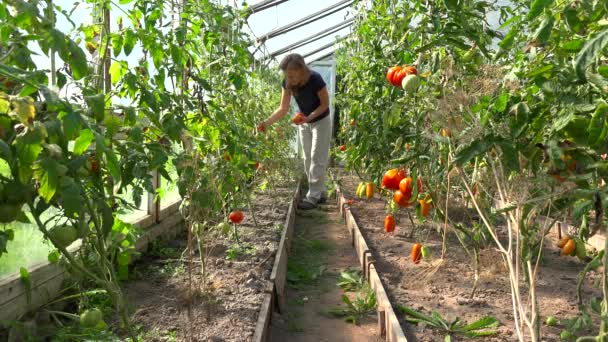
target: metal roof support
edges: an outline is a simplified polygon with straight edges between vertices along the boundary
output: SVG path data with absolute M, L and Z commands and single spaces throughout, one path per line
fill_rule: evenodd
M 335 25 L 322 31 L 316 33 L 306 38 L 275 51 L 270 54 L 270 57 L 275 57 L 289 51 L 300 47 L 316 41 L 330 35 L 343 29 L 351 25 L 355 18 L 351 18 L 337 25 Z
M 302 56 L 304 58 L 306 58 L 317 53 L 335 45 L 343 40 L 348 37 L 349 34 L 346 35 L 338 38 L 336 40 L 320 47 Z
M 332 55 L 336 52 L 336 50 L 332 50 L 332 51 L 326 54 L 316 58 L 310 62 L 307 62 L 307 64 L 313 63 L 319 61 L 328 57 Z
M 288 32 L 306 25 L 335 13 L 348 7 L 352 4 L 354 0 L 343 0 L 339 2 L 320 11 L 314 13 L 284 26 L 271 31 L 261 36 L 257 40 L 258 42 L 265 41 L 274 37 L 284 34 Z
M 245 18 L 247 18 L 251 15 L 273 7 L 288 1 L 289 0 L 266 0 L 258 3 L 249 7 Z

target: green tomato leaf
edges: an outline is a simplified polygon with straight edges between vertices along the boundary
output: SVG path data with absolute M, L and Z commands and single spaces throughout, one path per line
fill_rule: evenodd
M 124 40 L 123 37 L 122 33 L 116 33 L 112 34 L 112 46 L 115 58 L 116 57 L 118 57 L 122 50 Z
M 69 64 L 72 71 L 73 78 L 76 80 L 79 80 L 88 75 L 88 68 L 86 56 L 83 50 L 73 41 L 69 40 L 67 45 L 68 49 L 68 60 L 63 60 Z
M 29 182 L 33 174 L 32 166 L 40 154 L 43 148 L 40 144 L 28 144 L 22 143 L 16 145 L 18 160 L 19 158 L 19 178 L 21 182 L 25 184 Z
M 124 35 L 124 52 L 126 56 L 129 56 L 133 50 L 137 40 L 136 34 L 130 29 L 126 29 Z
M 569 53 L 578 53 L 583 47 L 585 43 L 585 41 L 581 39 L 574 39 L 572 40 L 561 44 L 560 48 L 565 51 Z
M 534 43 L 540 46 L 545 45 L 549 39 L 555 22 L 554 16 L 549 16 L 544 19 L 540 26 L 534 34 L 532 39 Z
M 588 132 L 588 141 L 589 145 L 594 146 L 598 144 L 603 130 L 605 126 L 606 122 L 606 117 L 608 114 L 608 106 L 605 102 L 599 104 L 589 123 Z
M 601 32 L 595 37 L 587 42 L 577 57 L 575 61 L 575 70 L 578 77 L 582 80 L 586 80 L 585 71 L 590 64 L 600 55 L 605 47 L 608 46 L 608 28 Z
M 481 154 L 486 152 L 490 147 L 493 142 L 492 139 L 488 139 L 488 137 L 484 137 L 471 141 L 469 144 L 463 145 L 457 150 L 454 161 L 457 165 L 461 166 L 468 162 L 475 157 Z
M 127 73 L 128 69 L 128 63 L 124 61 L 116 61 L 112 63 L 112 64 L 109 71 L 111 76 L 112 84 L 116 85 L 121 78 Z
M 535 18 L 542 13 L 544 9 L 551 5 L 554 1 L 555 0 L 535 0 L 530 4 L 530 9 L 528 13 L 526 18 L 527 20 L 531 20 Z
M 65 135 L 68 140 L 72 140 L 78 136 L 81 123 L 81 119 L 79 115 L 75 112 L 60 112 L 58 116 L 62 123 L 63 131 Z
M 121 171 L 119 163 L 117 158 L 113 151 L 111 149 L 107 149 L 105 152 L 106 156 L 106 161 L 108 169 L 109 170 L 111 175 L 116 183 L 119 183 L 121 178 Z
M 38 193 L 48 204 L 54 196 L 57 190 L 59 183 L 60 169 L 66 166 L 60 165 L 55 159 L 47 158 L 41 160 L 36 167 L 35 174 L 36 179 L 40 182 L 40 188 L 38 189 Z
M 22 267 L 20 267 L 20 278 L 26 289 L 26 293 L 27 301 L 28 305 L 31 304 L 32 290 L 32 285 L 30 275 L 26 268 Z
M 73 178 L 69 177 L 61 177 L 61 188 L 62 206 L 65 212 L 66 216 L 73 217 L 82 210 L 83 206 L 82 198 L 79 186 L 76 183 Z
M 77 156 L 82 155 L 89 147 L 95 138 L 93 132 L 89 129 L 85 129 L 80 132 L 80 134 L 78 138 L 75 142 L 74 148 L 74 152 L 73 153 Z

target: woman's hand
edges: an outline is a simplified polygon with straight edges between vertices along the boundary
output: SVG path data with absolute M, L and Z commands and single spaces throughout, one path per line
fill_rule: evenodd
M 266 121 L 262 121 L 264 122 L 259 123 L 257 126 L 258 131 L 262 133 L 264 133 L 265 132 L 267 127 L 269 126 Z
M 309 116 L 303 116 L 303 117 L 300 124 L 307 124 L 311 122 L 311 117 Z

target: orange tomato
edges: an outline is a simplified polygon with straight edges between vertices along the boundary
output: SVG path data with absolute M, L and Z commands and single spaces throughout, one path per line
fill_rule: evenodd
M 562 254 L 563 256 L 568 255 L 572 255 L 576 249 L 576 244 L 574 240 L 570 239 L 568 239 L 568 240 L 565 244 L 562 249 Z
M 355 119 L 351 119 L 350 124 L 351 126 L 355 126 L 355 122 L 356 124 Z
M 411 252 L 411 258 L 414 263 L 418 264 L 420 260 L 421 256 L 421 252 L 422 246 L 420 243 L 417 243 L 413 245 Z
M 304 119 L 304 115 L 301 113 L 299 112 L 295 114 L 291 121 L 295 124 L 298 125 L 302 124 Z
M 394 192 L 393 199 L 395 203 L 401 207 L 406 208 L 410 205 L 409 200 L 410 200 L 410 196 L 407 196 L 400 191 L 401 190 L 398 190 Z
M 413 186 L 412 185 L 412 179 L 411 177 L 407 177 L 402 180 L 401 181 L 399 185 L 399 190 L 409 199 L 411 196 Z
M 396 224 L 393 215 L 388 215 L 386 216 L 384 222 L 384 226 L 385 232 L 389 233 L 394 231 Z
M 557 247 L 562 248 L 564 247 L 567 242 L 571 239 L 570 236 L 565 236 L 557 242 Z
M 382 181 L 381 185 L 384 189 L 385 188 L 393 190 L 397 190 L 399 187 L 399 182 L 395 181 L 398 179 L 399 170 L 395 168 L 396 169 L 391 169 L 385 172 Z
M 421 215 L 424 217 L 428 216 L 430 209 L 432 206 L 432 202 L 428 202 L 432 199 L 428 193 L 425 198 L 423 200 L 419 200 L 419 202 L 421 206 Z
M 369 199 L 373 198 L 374 192 L 374 184 L 372 183 L 367 183 L 366 188 L 366 195 L 367 199 Z

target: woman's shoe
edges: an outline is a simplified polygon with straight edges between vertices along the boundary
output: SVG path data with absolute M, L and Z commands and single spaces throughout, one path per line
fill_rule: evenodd
M 310 202 L 306 200 L 301 200 L 298 206 L 298 209 L 303 210 L 310 210 L 318 208 L 316 207 L 318 206 L 314 203 Z

